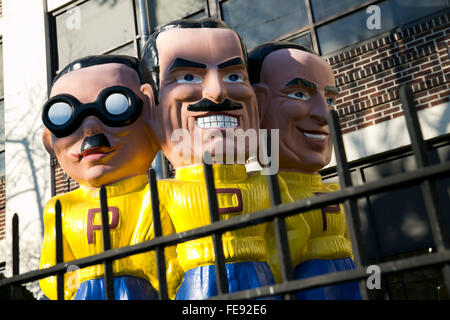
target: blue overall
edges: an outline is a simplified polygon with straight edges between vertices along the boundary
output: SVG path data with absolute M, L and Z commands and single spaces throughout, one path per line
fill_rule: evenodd
M 240 262 L 238 263 L 229 263 L 225 264 L 226 274 L 228 282 L 228 287 L 229 293 L 275 284 L 272 272 L 268 264 L 264 262 Z M 175 300 L 197 300 L 206 299 L 218 295 L 216 280 L 215 264 L 193 268 L 185 272 L 184 279 L 177 292 Z M 279 297 L 274 298 L 279 300 Z
M 129 276 L 121 276 L 119 277 L 114 277 L 114 296 L 115 300 L 153 300 L 158 299 L 158 295 L 151 285 L 147 280 L 141 278 Z M 105 300 L 104 277 L 99 279 L 95 279 L 87 280 L 81 283 L 77 291 L 73 300 Z
M 359 290 L 358 281 L 351 281 L 349 282 L 340 283 L 327 286 L 310 289 L 297 292 L 297 299 L 302 300 L 361 300 L 361 295 Z M 355 268 L 354 264 L 351 258 L 344 258 L 340 259 L 321 260 L 317 259 L 309 260 L 301 263 L 295 268 L 294 273 L 295 279 L 301 279 L 339 271 L 350 270 Z

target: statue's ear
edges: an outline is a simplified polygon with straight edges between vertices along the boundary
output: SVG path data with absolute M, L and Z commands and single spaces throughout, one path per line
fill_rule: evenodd
M 155 101 L 154 92 L 150 84 L 146 83 L 145 83 L 141 85 L 140 90 L 144 95 L 148 97 L 150 103 L 150 107 L 152 110 L 155 106 Z
M 260 124 L 263 123 L 266 113 L 270 104 L 271 98 L 271 93 L 270 89 L 266 84 L 262 83 L 258 83 L 253 85 L 258 104 L 259 116 L 260 120 Z
M 51 132 L 46 128 L 44 128 L 42 136 L 42 141 L 47 152 L 53 156 L 55 156 L 55 154 L 53 146 Z
M 155 94 L 153 89 L 151 85 L 147 83 L 141 84 L 140 91 L 148 98 L 149 102 L 149 119 L 153 135 L 154 134 L 156 134 L 157 139 L 161 139 L 164 135 L 164 125 L 161 124 L 159 120 L 158 107 L 155 102 Z

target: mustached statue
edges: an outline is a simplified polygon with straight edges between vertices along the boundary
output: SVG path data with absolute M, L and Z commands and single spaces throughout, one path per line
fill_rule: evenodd
M 155 96 L 158 102 L 152 109 L 153 127 L 161 145 L 161 149 L 176 169 L 175 179 L 159 180 L 162 210 L 170 216 L 177 233 L 211 224 L 202 161 L 205 150 L 211 154 L 214 179 L 218 203 L 220 219 L 224 220 L 269 208 L 270 200 L 266 177 L 259 174 L 247 175 L 245 164 L 237 160 L 249 158 L 249 141 L 245 140 L 242 144 L 235 143 L 234 132 L 259 129 L 259 120 L 256 97 L 248 77 L 246 48 L 239 35 L 222 21 L 208 18 L 199 21 L 189 20 L 175 20 L 155 31 L 144 48 L 141 70 L 148 70 L 148 76 L 155 84 Z M 222 235 L 228 293 L 274 284 L 274 278 L 268 262 L 265 235 L 272 225 L 265 223 L 227 232 Z M 184 272 L 184 277 L 176 295 L 175 299 L 204 299 L 217 295 L 213 242 L 210 236 L 177 244 L 178 259 Z M 309 238 L 309 229 L 302 216 L 286 219 L 287 228 L 303 230 L 297 245 L 299 250 L 303 250 Z M 285 184 L 279 180 L 282 202 L 292 201 Z

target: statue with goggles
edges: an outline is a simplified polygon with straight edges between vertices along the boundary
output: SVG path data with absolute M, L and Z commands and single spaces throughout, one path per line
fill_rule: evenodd
M 62 70 L 53 81 L 49 98 L 42 110 L 42 119 L 45 126 L 43 133 L 43 143 L 47 151 L 56 158 L 64 171 L 80 184 L 80 188 L 65 194 L 54 196 L 46 205 L 44 215 L 45 228 L 40 267 L 45 268 L 55 265 L 55 204 L 58 199 L 62 206 L 63 249 L 65 262 L 93 255 L 103 251 L 99 194 L 99 189 L 103 184 L 107 190 L 111 241 L 111 248 L 123 247 L 150 238 L 153 229 L 138 229 L 139 213 L 152 211 L 147 173 L 158 150 L 150 123 L 150 107 L 154 104 L 153 91 L 142 85 L 138 59 L 127 56 L 102 55 L 87 57 L 74 61 Z M 115 299 L 156 299 L 158 287 L 154 255 L 147 256 L 146 266 L 140 266 L 129 257 L 113 261 Z M 103 265 L 94 265 L 65 275 L 65 299 L 102 300 L 104 295 Z M 174 247 L 168 247 L 165 252 L 169 293 L 173 295 L 181 280 L 181 275 Z M 56 276 L 40 280 L 40 287 L 48 298 L 56 299 Z M 162 214 L 161 219 L 163 234 L 173 233 L 174 229 L 169 217 Z M 150 226 L 153 221 L 146 221 Z

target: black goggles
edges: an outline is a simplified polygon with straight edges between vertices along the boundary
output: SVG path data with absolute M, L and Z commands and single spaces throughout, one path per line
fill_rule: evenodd
M 121 86 L 112 86 L 102 90 L 98 96 L 96 101 L 92 103 L 83 104 L 74 97 L 68 94 L 61 94 L 53 97 L 44 104 L 42 114 L 42 119 L 44 124 L 55 136 L 59 138 L 67 136 L 73 133 L 81 124 L 86 117 L 91 115 L 95 116 L 108 126 L 115 127 L 121 127 L 129 125 L 136 121 L 140 115 L 142 110 L 143 101 L 137 96 L 129 88 Z

